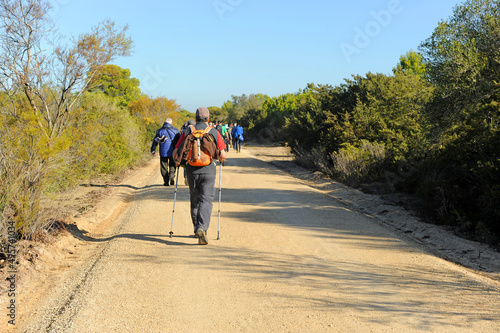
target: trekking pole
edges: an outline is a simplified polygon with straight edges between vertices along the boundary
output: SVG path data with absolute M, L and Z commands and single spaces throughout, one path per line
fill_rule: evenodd
M 219 181 L 219 198 L 218 215 L 218 223 L 217 240 L 221 239 L 220 238 L 219 236 L 220 232 L 220 222 L 221 204 L 221 188 L 222 170 L 222 162 L 220 162 L 220 166 Z
M 175 209 L 176 197 L 177 193 L 178 179 L 179 173 L 179 169 L 177 166 L 176 171 L 176 179 L 174 193 L 173 208 L 171 225 L 171 229 L 169 234 L 170 236 L 170 238 L 172 238 L 173 232 L 173 226 Z

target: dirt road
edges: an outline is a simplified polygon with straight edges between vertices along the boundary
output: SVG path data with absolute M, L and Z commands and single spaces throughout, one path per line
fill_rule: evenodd
M 97 228 L 81 237 L 89 247 L 88 256 L 62 277 L 61 282 L 31 315 L 24 330 L 31 332 L 388 332 L 500 332 L 500 290 L 498 286 L 438 257 L 425 253 L 373 219 L 350 208 L 267 163 L 254 158 L 246 152 L 238 154 L 231 152 L 222 172 L 222 194 L 220 240 L 217 240 L 218 202 L 214 203 L 211 226 L 208 232 L 209 245 L 200 246 L 194 237 L 190 219 L 187 187 L 179 185 L 172 238 L 169 237 L 174 187 L 162 187 L 157 161 L 143 169 L 136 183 L 121 184 L 123 190 L 120 214 L 110 222 L 110 229 Z

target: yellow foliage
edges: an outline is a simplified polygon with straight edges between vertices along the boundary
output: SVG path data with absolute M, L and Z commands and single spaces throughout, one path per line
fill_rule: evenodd
M 162 124 L 166 118 L 172 118 L 174 121 L 178 118 L 180 118 L 180 113 L 181 107 L 177 104 L 175 100 L 172 100 L 165 97 L 160 97 L 154 98 L 147 96 L 143 96 L 137 100 L 130 102 L 129 107 L 131 113 L 141 118 L 148 124 L 153 123 Z
M 149 117 L 143 117 L 143 120 L 145 123 L 147 125 L 155 123 L 153 119 Z

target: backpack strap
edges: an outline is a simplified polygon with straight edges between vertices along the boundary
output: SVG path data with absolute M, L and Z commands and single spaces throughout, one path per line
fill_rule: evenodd
M 172 136 L 171 138 L 170 132 L 167 128 L 166 131 L 166 132 L 170 140 L 171 142 L 172 140 Z
M 204 134 L 208 133 L 213 127 L 209 126 L 207 126 L 204 131 Z M 189 128 L 191 129 L 191 133 L 192 133 L 197 130 L 196 129 L 194 126 L 195 125 L 190 125 Z

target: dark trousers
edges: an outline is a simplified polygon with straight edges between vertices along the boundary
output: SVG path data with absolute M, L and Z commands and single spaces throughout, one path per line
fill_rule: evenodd
M 165 185 L 169 184 L 170 179 L 171 180 L 175 180 L 175 176 L 176 168 L 174 161 L 172 157 L 160 157 L 160 160 L 161 174 L 163 178 L 164 182 Z
M 191 214 L 194 230 L 201 228 L 206 231 L 208 230 L 213 206 L 213 202 L 215 195 L 215 183 L 216 175 L 215 173 L 205 174 L 193 174 L 188 171 L 187 174 L 187 178 L 190 192 Z
M 241 150 L 241 141 L 239 139 L 235 139 L 234 144 L 234 149 L 238 152 L 242 151 Z

